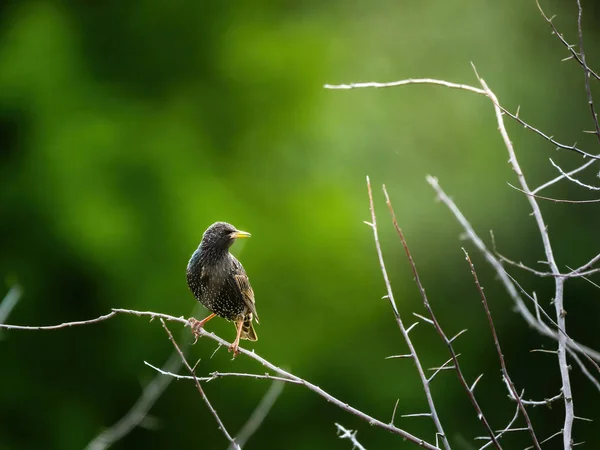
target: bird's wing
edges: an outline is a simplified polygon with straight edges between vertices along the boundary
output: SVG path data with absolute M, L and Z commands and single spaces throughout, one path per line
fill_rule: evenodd
M 254 295 L 253 291 L 250 285 L 248 276 L 244 273 L 234 275 L 235 280 L 242 294 L 243 299 L 245 304 L 249 308 L 258 324 L 259 320 L 258 315 L 256 311 Z

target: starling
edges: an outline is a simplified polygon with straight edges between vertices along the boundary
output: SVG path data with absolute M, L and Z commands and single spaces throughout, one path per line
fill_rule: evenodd
M 234 226 L 224 222 L 216 222 L 205 231 L 198 249 L 193 253 L 187 267 L 187 283 L 194 296 L 212 313 L 203 320 L 190 319 L 191 325 L 194 332 L 217 315 L 235 323 L 237 333 L 236 338 L 229 350 L 234 352 L 234 356 L 239 353 L 238 348 L 240 338 L 256 341 L 257 337 L 252 322 L 254 318 L 258 324 L 258 317 L 255 306 L 254 294 L 243 266 L 234 256 L 229 253 L 229 248 L 237 238 L 250 238 L 250 234 L 246 232 L 237 230 Z

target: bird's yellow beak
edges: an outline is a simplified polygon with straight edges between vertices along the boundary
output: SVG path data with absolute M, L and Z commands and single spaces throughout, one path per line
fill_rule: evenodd
M 250 238 L 251 236 L 251 234 L 247 232 L 238 230 L 232 234 L 234 239 L 241 238 Z

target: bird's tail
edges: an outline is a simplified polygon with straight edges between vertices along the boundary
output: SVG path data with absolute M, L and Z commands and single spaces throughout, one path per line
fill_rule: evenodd
M 257 336 L 253 326 L 252 320 L 253 320 L 252 314 L 248 314 L 245 318 L 242 326 L 241 335 L 241 339 L 244 339 L 252 341 L 257 341 Z

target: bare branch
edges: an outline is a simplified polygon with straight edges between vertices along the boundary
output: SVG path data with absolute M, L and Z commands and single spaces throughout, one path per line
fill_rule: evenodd
M 560 166 L 555 163 L 551 158 L 550 160 L 551 164 L 560 172 L 563 177 L 568 179 L 570 181 L 582 187 L 589 189 L 589 190 L 600 191 L 600 187 L 598 187 L 586 184 L 573 177 L 569 174 L 564 172 Z
M 373 426 L 380 428 L 397 435 L 428 450 L 439 450 L 437 447 L 399 428 L 381 421 L 341 401 L 314 384 L 276 366 L 252 351 L 239 347 L 240 353 L 256 361 L 265 367 L 290 383 L 303 385 L 308 389 L 343 410 L 358 417 Z M 154 312 L 122 309 L 115 309 L 110 313 L 88 321 L 68 322 L 58 325 L 41 327 L 37 326 L 19 326 L 0 324 L 0 329 L 41 330 L 52 330 L 71 327 L 77 325 L 84 325 L 98 323 L 113 317 L 118 314 L 127 314 L 140 317 L 161 318 L 167 321 L 177 322 L 189 327 L 189 321 L 181 317 L 176 317 Z M 228 347 L 231 343 L 202 328 L 197 331 L 200 337 L 205 337 L 214 341 L 223 346 Z M 191 377 L 196 381 L 197 377 Z
M 509 183 L 507 183 L 510 187 L 526 195 L 531 198 L 544 200 L 551 201 L 555 203 L 583 204 L 598 203 L 600 202 L 600 199 L 583 200 L 579 200 L 559 199 L 548 197 L 537 195 L 519 188 Z
M 590 111 L 594 125 L 596 136 L 600 143 L 600 126 L 594 104 L 590 83 L 590 76 L 592 72 L 588 66 L 586 61 L 586 57 L 584 49 L 584 45 L 582 23 L 583 10 L 580 0 L 577 0 L 578 10 L 578 21 L 577 19 L 579 42 L 579 53 L 581 64 L 584 70 L 585 88 L 587 95 Z
M 532 194 L 536 194 L 542 190 L 550 186 L 567 177 L 567 176 L 571 176 L 585 169 L 596 162 L 597 160 L 592 159 L 588 161 L 579 167 L 570 171 L 551 180 L 535 189 L 531 191 Z
M 563 36 L 558 30 L 555 26 L 551 18 L 547 17 L 545 13 L 542 9 L 540 5 L 538 0 L 535 1 L 541 14 L 547 23 L 552 27 L 553 33 L 561 42 L 567 49 L 571 54 L 571 58 L 576 60 L 583 67 L 587 67 L 583 60 L 581 59 L 579 54 L 574 50 L 574 46 L 570 44 L 565 40 Z M 598 80 L 600 80 L 600 76 L 593 72 L 588 66 L 588 69 L 593 76 Z
M 451 342 L 446 335 L 438 321 L 429 302 L 410 251 L 402 231 L 398 224 L 388 193 L 384 184 L 383 190 L 387 205 L 391 215 L 393 224 L 399 236 L 411 268 L 424 305 L 438 334 L 447 347 L 453 362 L 455 371 L 473 406 L 476 411 L 478 419 L 482 422 L 497 449 L 500 450 L 501 446 L 495 437 L 494 433 L 477 400 L 473 392 L 469 387 L 463 374 L 455 351 Z M 375 217 L 373 210 L 373 218 Z
M 568 364 L 566 358 L 567 339 L 564 333 L 558 333 L 558 361 L 562 384 L 562 391 L 564 395 L 565 415 L 563 433 L 563 441 L 565 448 L 569 448 L 572 441 L 572 431 L 574 416 L 574 408 Z M 509 161 L 516 174 L 522 189 L 527 193 L 531 192 L 516 156 L 512 143 L 505 128 L 501 109 L 497 106 L 499 103 L 496 96 L 489 88 L 483 79 L 478 77 L 483 88 L 494 105 L 499 130 L 509 155 Z M 544 250 L 551 272 L 555 274 L 560 274 L 553 252 L 547 227 L 536 199 L 529 195 L 525 198 L 529 201 L 542 241 Z M 554 301 L 558 330 L 566 333 L 566 314 L 564 308 L 564 279 L 560 277 L 554 277 L 555 286 Z
M 404 325 L 395 302 L 393 293 L 386 269 L 379 240 L 376 216 L 374 207 L 372 191 L 369 177 L 366 178 L 369 198 L 369 202 L 372 222 L 371 223 L 377 253 L 381 270 L 387 290 L 387 296 L 397 323 L 402 335 L 408 346 L 422 384 L 434 424 L 437 432 L 441 437 L 443 446 L 447 450 L 451 449 L 437 413 L 430 387 L 430 383 L 426 376 L 421 363 L 408 332 Z M 416 315 L 427 322 L 431 322 L 429 319 Z
M 514 395 L 509 389 L 509 398 L 514 401 L 520 401 L 523 405 L 535 407 L 538 406 L 544 406 L 551 407 L 552 403 L 559 400 L 563 398 L 562 392 L 550 398 L 541 401 L 529 400 L 522 399 L 514 397 Z M 507 380 L 504 380 L 507 385 L 508 388 Z
M 571 271 L 568 275 L 575 275 L 582 276 L 581 274 L 594 265 L 598 262 L 600 261 L 600 254 L 598 254 L 589 261 L 583 265 L 576 269 Z
M 480 283 L 474 266 L 466 250 L 463 247 L 463 252 L 464 252 L 474 279 L 475 284 L 479 293 L 487 316 L 488 322 L 492 335 L 500 363 L 503 377 L 509 387 L 509 391 L 516 400 L 520 410 L 526 422 L 528 430 L 533 442 L 534 447 L 538 450 L 542 450 L 534 431 L 531 421 L 527 412 L 508 373 L 504 357 L 498 338 L 489 306 L 483 289 Z
M 162 325 L 175 349 L 179 355 L 183 364 L 188 370 L 194 379 L 196 387 L 206 405 L 218 424 L 218 427 L 235 450 L 241 450 L 241 448 L 228 432 L 218 414 L 210 402 L 196 376 L 194 371 L 187 361 L 186 357 L 178 345 L 169 329 L 166 325 L 165 321 L 161 316 L 160 320 Z
M 511 429 L 512 426 L 516 421 L 519 415 L 519 406 L 517 406 L 516 410 L 514 415 L 506 427 L 496 435 L 496 438 L 499 439 L 507 432 Z M 482 446 L 479 450 L 483 450 L 489 446 L 492 445 L 492 441 L 489 441 L 489 442 Z

